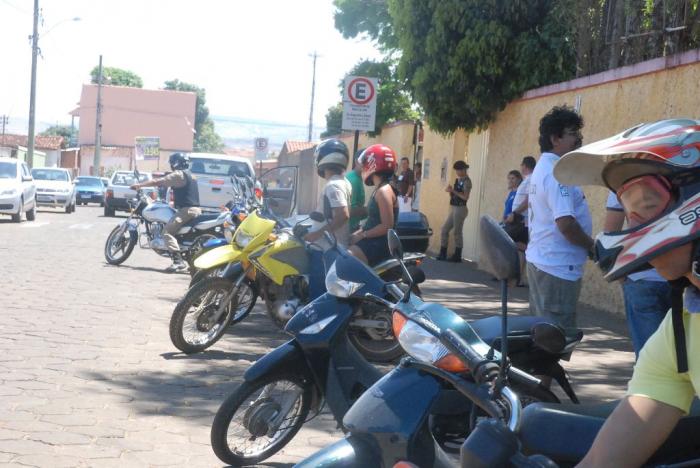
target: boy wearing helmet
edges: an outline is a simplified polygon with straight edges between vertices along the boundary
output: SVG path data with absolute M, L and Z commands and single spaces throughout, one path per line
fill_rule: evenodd
M 625 231 L 600 233 L 596 242 L 598 264 L 610 282 L 631 273 L 653 267 L 672 284 L 672 309 L 641 350 L 627 394 L 604 424 L 580 466 L 639 466 L 649 459 L 667 438 L 682 416 L 688 413 L 693 399 L 700 391 L 700 242 L 700 120 L 675 119 L 637 126 L 611 138 L 588 145 L 566 155 L 556 165 L 554 175 L 563 184 L 603 185 L 615 192 L 628 220 L 628 227 Z
M 369 266 L 373 266 L 390 257 L 387 238 L 387 231 L 393 228 L 398 215 L 398 206 L 396 193 L 390 183 L 397 166 L 397 159 L 395 151 L 386 145 L 374 144 L 365 149 L 358 159 L 358 163 L 362 168 L 362 178 L 367 186 L 376 186 L 367 205 L 367 218 L 361 229 L 352 234 L 350 252 Z
M 202 214 L 199 205 L 198 188 L 196 180 L 188 169 L 190 160 L 186 154 L 180 153 L 172 153 L 169 158 L 169 163 L 173 172 L 164 177 L 132 185 L 130 189 L 137 190 L 144 187 L 173 187 L 174 206 L 177 211 L 164 227 L 163 237 L 167 248 L 171 253 L 172 263 L 165 271 L 169 272 L 184 272 L 189 268 L 182 258 L 180 252 L 180 248 L 175 235 L 185 223 Z
M 349 208 L 352 189 L 350 183 L 345 179 L 344 174 L 349 161 L 349 154 L 347 146 L 341 141 L 336 139 L 328 139 L 318 144 L 314 153 L 316 166 L 318 175 L 327 181 L 323 189 L 319 208 L 327 220 L 327 224 L 318 230 L 308 233 L 304 239 L 309 242 L 314 242 L 321 239 L 324 231 L 329 231 L 334 235 L 338 243 L 343 246 L 348 246 L 350 236 L 349 227 Z

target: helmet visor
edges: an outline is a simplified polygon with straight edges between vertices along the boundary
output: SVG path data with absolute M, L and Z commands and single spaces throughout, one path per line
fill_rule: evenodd
M 628 227 L 633 228 L 653 220 L 665 212 L 672 199 L 671 186 L 667 179 L 653 175 L 647 175 L 631 179 L 620 186 L 616 193 L 620 202 L 624 209 L 628 222 Z

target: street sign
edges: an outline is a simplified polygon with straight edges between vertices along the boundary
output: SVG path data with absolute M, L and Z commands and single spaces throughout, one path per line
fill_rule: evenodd
M 160 156 L 160 142 L 159 137 L 135 137 L 135 160 L 139 161 L 144 160 L 158 160 Z
M 354 76 L 347 76 L 344 82 L 342 130 L 375 131 L 376 108 L 378 81 L 377 78 Z
M 258 137 L 260 138 L 255 138 L 254 142 L 255 152 L 255 159 L 259 161 L 259 160 L 263 160 L 267 158 L 269 145 L 269 139 L 265 137 Z

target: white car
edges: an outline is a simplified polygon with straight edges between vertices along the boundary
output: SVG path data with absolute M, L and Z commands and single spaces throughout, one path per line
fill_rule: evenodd
M 0 214 L 11 215 L 14 222 L 21 222 L 22 212 L 26 213 L 26 217 L 28 221 L 34 221 L 36 213 L 36 187 L 27 164 L 20 160 L 13 158 L 0 157 Z
M 245 158 L 211 153 L 189 153 L 190 163 L 189 169 L 197 181 L 200 206 L 205 209 L 217 210 L 232 199 L 233 190 L 231 176 L 249 176 L 255 180 L 254 170 L 249 160 Z
M 75 211 L 76 201 L 76 191 L 69 170 L 61 168 L 33 168 L 31 172 L 33 178 L 36 185 L 36 199 L 38 206 L 46 206 L 63 209 L 67 213 L 71 213 Z

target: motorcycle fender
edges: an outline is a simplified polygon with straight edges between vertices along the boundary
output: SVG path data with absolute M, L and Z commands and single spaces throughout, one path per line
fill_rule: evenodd
M 375 449 L 361 439 L 351 436 L 340 440 L 335 443 L 324 448 L 297 464 L 294 468 L 354 468 L 358 467 L 369 468 L 381 468 L 380 458 L 377 454 Z
M 399 366 L 380 379 L 358 399 L 344 416 L 343 425 L 351 434 L 367 439 L 373 439 L 375 444 L 380 447 L 384 460 L 408 459 L 413 436 L 419 434 L 421 426 L 429 414 L 434 402 L 440 396 L 441 388 L 436 378 L 413 368 Z
M 289 374 L 303 377 L 306 380 L 313 380 L 312 373 L 302 352 L 292 340 L 283 344 L 259 359 L 244 373 L 244 381 L 254 381 L 272 375 Z
M 197 269 L 207 269 L 212 268 L 240 260 L 242 251 L 230 244 L 215 248 L 202 254 L 195 259 L 194 264 Z
M 133 233 L 138 233 L 138 222 L 129 222 L 132 220 L 127 220 L 126 222 L 125 220 L 126 227 L 125 231 L 128 230 Z

